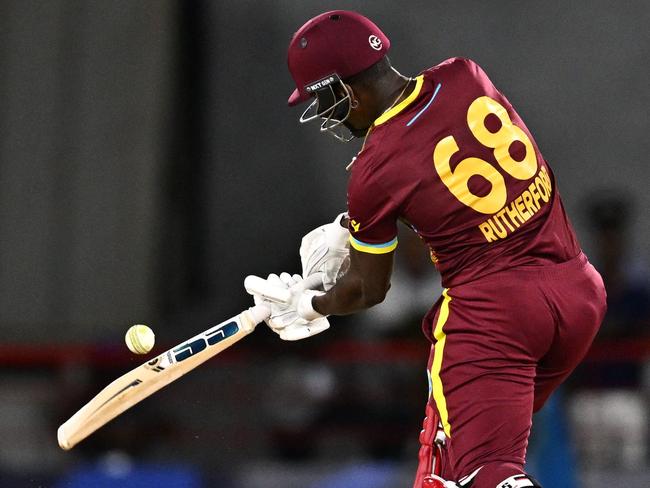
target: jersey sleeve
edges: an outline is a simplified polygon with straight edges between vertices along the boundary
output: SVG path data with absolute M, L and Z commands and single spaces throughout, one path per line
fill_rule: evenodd
M 357 251 L 374 254 L 382 254 L 392 252 L 397 246 L 397 226 L 398 210 L 397 206 L 390 196 L 374 178 L 363 179 L 353 177 L 348 188 L 348 204 L 350 240 L 350 245 Z

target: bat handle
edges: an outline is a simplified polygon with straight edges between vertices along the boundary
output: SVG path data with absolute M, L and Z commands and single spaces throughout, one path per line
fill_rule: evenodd
M 269 306 L 265 304 L 261 304 L 248 308 L 243 314 L 247 319 L 250 324 L 249 325 L 253 328 L 258 324 L 265 320 L 269 318 L 271 314 L 271 310 Z

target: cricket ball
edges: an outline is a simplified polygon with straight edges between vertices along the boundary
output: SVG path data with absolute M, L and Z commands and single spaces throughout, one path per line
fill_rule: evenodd
M 130 351 L 136 354 L 146 354 L 153 348 L 155 341 L 155 335 L 151 328 L 150 329 L 147 325 L 137 324 L 130 327 L 125 334 L 125 342 Z

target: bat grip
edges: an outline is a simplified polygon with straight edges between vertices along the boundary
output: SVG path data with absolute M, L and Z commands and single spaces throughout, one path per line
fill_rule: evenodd
M 250 320 L 256 325 L 269 318 L 271 314 L 271 310 L 269 306 L 265 304 L 260 304 L 249 308 L 246 312 Z

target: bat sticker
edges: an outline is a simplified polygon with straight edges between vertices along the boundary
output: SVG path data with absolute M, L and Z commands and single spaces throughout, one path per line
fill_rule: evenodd
M 176 362 L 180 362 L 204 350 L 207 346 L 212 346 L 233 335 L 240 329 L 236 321 L 232 321 L 215 329 L 206 331 L 203 336 L 187 342 L 173 349 L 172 353 Z

